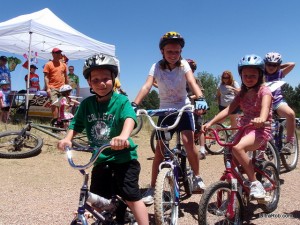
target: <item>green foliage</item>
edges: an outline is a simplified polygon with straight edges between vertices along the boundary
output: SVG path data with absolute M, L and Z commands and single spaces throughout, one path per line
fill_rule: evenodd
M 295 111 L 296 117 L 299 117 L 300 115 L 300 106 L 299 102 L 300 96 L 300 83 L 294 90 L 294 88 L 288 84 L 284 84 L 282 87 L 282 92 L 285 99 L 290 107 Z
M 155 109 L 159 108 L 159 99 L 158 94 L 156 90 L 152 90 L 144 99 L 142 103 L 140 104 L 139 108 L 148 109 Z
M 213 118 L 218 112 L 219 111 L 216 97 L 217 91 L 217 87 L 220 81 L 220 78 L 217 78 L 212 74 L 205 71 L 197 73 L 197 77 L 200 79 L 204 89 L 204 94 L 207 102 L 210 108 L 210 110 L 208 110 L 205 116 L 205 118 L 210 119 L 208 118 Z

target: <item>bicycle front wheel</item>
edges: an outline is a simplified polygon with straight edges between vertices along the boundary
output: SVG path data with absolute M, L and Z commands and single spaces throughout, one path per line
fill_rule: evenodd
M 242 200 L 238 192 L 233 202 L 230 202 L 231 192 L 231 186 L 228 182 L 222 181 L 218 181 L 210 186 L 208 189 L 206 189 L 200 200 L 198 212 L 198 225 L 219 224 L 242 224 L 242 215 L 243 205 Z M 230 203 L 233 203 L 233 210 L 234 214 L 233 218 L 229 218 L 226 214 L 227 214 L 227 210 Z
M 134 136 L 139 133 L 142 128 L 143 124 L 143 121 L 142 116 L 137 116 L 137 126 L 132 132 L 130 135 L 131 137 Z
M 294 149 L 292 149 L 292 152 L 288 154 L 284 153 L 280 153 L 280 157 L 283 165 L 286 170 L 289 171 L 290 171 L 296 168 L 298 160 L 299 152 L 298 138 L 295 130 L 294 136 L 295 138 Z M 284 120 L 281 124 L 282 128 L 282 133 L 283 131 L 282 137 L 285 139 L 282 141 L 286 142 L 285 137 L 286 139 L 286 120 Z
M 155 220 L 157 225 L 170 224 L 176 225 L 178 222 L 178 203 L 175 202 L 176 198 L 175 187 L 176 183 L 175 180 L 174 175 L 171 168 L 163 168 L 159 173 L 156 181 L 154 199 L 154 206 Z
M 8 131 L 6 132 L 0 133 L 0 158 L 25 158 L 35 156 L 39 154 L 43 145 L 43 139 L 29 132 L 25 132 L 22 136 L 19 131 Z
M 224 147 L 218 144 L 215 137 L 212 133 L 208 132 L 206 132 L 205 135 L 205 147 L 207 151 L 211 154 L 219 154 L 223 152 L 224 148 Z M 226 130 L 222 130 L 218 132 L 219 137 L 222 142 L 227 142 L 228 138 L 228 134 L 227 134 Z M 217 123 L 218 124 L 214 124 L 211 128 L 216 129 L 224 129 L 224 125 Z

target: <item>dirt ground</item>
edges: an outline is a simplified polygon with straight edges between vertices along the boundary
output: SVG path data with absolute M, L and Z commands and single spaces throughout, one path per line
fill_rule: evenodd
M 41 224 L 54 225 L 62 225 L 69 224 L 73 217 L 73 213 L 77 208 L 79 196 L 79 192 L 82 182 L 82 175 L 77 171 L 73 169 L 69 166 L 64 153 L 60 152 L 55 148 L 57 141 L 50 137 L 45 137 L 42 152 L 37 156 L 25 159 L 0 159 L 0 176 L 1 182 L 0 203 L 0 225 L 37 225 Z M 272 213 L 272 218 L 263 218 L 260 209 L 253 205 L 246 208 L 246 219 L 245 224 L 300 224 L 300 197 L 299 193 L 300 181 L 299 165 L 294 171 L 280 174 L 281 184 L 281 194 L 279 204 L 277 210 Z M 142 130 L 134 139 L 139 145 L 139 161 L 141 162 L 142 168 L 140 179 L 140 187 L 144 192 L 150 180 L 152 159 L 153 155 L 150 149 L 149 142 L 150 132 Z M 201 174 L 207 186 L 219 179 L 223 170 L 222 156 L 208 155 L 205 160 L 200 161 Z M 197 211 L 201 195 L 197 194 L 181 202 L 180 207 L 179 220 L 179 224 L 197 224 Z M 153 206 L 148 207 L 151 224 L 153 224 Z

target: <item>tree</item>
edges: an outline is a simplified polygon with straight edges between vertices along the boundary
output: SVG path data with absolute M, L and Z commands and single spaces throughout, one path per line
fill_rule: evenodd
M 159 108 L 159 103 L 160 103 L 157 91 L 156 90 L 152 90 L 144 99 L 140 105 L 139 109 L 140 108 L 147 109 L 155 109 Z
M 220 78 L 217 78 L 212 74 L 205 71 L 201 72 L 200 71 L 197 75 L 201 82 L 204 89 L 204 95 L 207 102 L 210 108 L 211 109 L 207 111 L 206 118 L 209 119 L 213 118 L 218 112 L 219 111 L 217 102 L 216 100 L 217 88 L 220 81 Z

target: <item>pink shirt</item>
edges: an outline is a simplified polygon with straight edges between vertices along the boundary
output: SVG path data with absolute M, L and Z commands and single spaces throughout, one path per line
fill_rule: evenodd
M 268 95 L 272 96 L 272 94 L 269 88 L 265 86 L 261 86 L 258 92 L 255 92 L 254 89 L 248 91 L 242 98 L 239 94 L 235 99 L 235 101 L 237 101 L 244 115 L 239 122 L 241 126 L 245 125 L 250 123 L 251 120 L 255 118 L 260 116 L 260 114 L 262 106 L 262 99 L 264 95 Z M 257 138 L 262 138 L 265 140 L 269 140 L 271 137 L 271 131 L 270 127 L 264 127 L 258 129 L 252 130 L 253 133 L 253 130 L 256 136 L 257 134 Z M 271 123 L 272 119 L 272 108 L 270 105 L 270 108 L 267 120 Z M 250 129 L 246 134 L 251 133 Z

